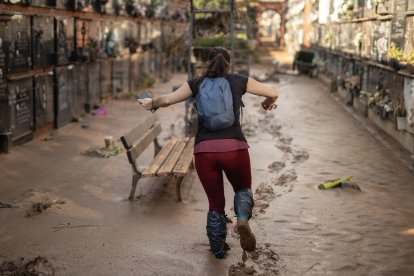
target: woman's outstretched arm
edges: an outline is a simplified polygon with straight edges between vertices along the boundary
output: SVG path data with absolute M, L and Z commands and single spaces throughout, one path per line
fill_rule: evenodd
M 144 108 L 148 110 L 155 108 L 156 109 L 160 107 L 166 107 L 186 100 L 192 96 L 192 92 L 187 82 L 186 82 L 180 86 L 177 90 L 172 93 L 167 94 L 152 100 L 148 98 L 144 99 L 139 99 L 139 101 Z
M 248 93 L 260 96 L 266 97 L 266 98 L 262 103 L 262 107 L 267 110 L 275 109 L 277 105 L 275 103 L 278 97 L 278 92 L 274 89 L 257 81 L 252 78 L 249 78 L 248 81 L 247 85 L 247 89 L 246 89 Z

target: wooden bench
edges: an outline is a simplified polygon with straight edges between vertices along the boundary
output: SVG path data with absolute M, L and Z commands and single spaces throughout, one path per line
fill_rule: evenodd
M 126 150 L 127 156 L 133 172 L 132 182 L 132 186 L 129 199 L 133 199 L 138 181 L 142 177 L 172 176 L 176 183 L 176 196 L 178 201 L 181 201 L 181 182 L 187 174 L 192 164 L 193 158 L 193 152 L 194 138 L 185 137 L 180 139 L 172 138 L 161 148 L 157 138 L 161 131 L 161 126 L 158 119 L 155 115 L 151 114 L 151 116 L 128 133 L 120 138 Z M 142 172 L 139 171 L 136 163 L 138 158 L 153 141 L 154 145 L 154 158 L 147 168 Z

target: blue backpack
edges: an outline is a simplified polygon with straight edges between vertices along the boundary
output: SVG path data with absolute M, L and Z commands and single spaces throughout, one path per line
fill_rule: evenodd
M 195 99 L 196 103 L 196 112 L 201 120 L 201 125 L 212 131 L 217 131 L 225 129 L 233 125 L 235 121 L 235 116 L 233 106 L 233 97 L 229 83 L 225 77 L 209 78 L 204 78 L 199 87 L 199 91 Z

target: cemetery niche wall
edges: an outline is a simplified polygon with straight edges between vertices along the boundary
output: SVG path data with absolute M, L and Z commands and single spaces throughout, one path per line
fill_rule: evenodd
M 410 121 L 409 113 L 414 107 L 411 106 L 411 84 L 414 77 L 414 9 L 414 1 L 410 0 L 378 1 L 354 1 L 354 5 L 347 5 L 345 10 L 341 5 L 342 1 L 331 0 L 328 22 L 314 25 L 314 35 L 312 48 L 317 54 L 320 72 L 336 85 L 336 91 L 345 104 L 353 106 L 356 112 L 370 120 L 401 143 L 409 152 L 414 153 L 414 129 Z M 315 4 L 316 10 L 320 7 Z
M 173 70 L 178 65 L 168 64 L 161 48 L 157 48 L 158 56 L 153 45 L 155 26 L 166 24 L 172 28 L 177 24 L 186 32 L 186 5 L 181 4 L 175 8 L 174 3 L 164 3 L 162 8 L 154 10 L 149 1 L 130 1 L 127 8 L 118 1 L 52 0 L 12 1 L 0 1 L 0 153 L 9 151 L 12 145 L 28 140 L 53 128 L 60 128 L 71 122 L 77 122 L 88 112 L 113 98 L 116 93 L 135 93 L 143 86 L 150 86 L 157 77 L 165 79 L 170 75 L 166 70 Z M 183 9 L 179 21 L 173 18 L 179 9 Z M 145 26 L 145 33 L 141 35 L 141 26 Z M 159 42 L 161 33 L 157 32 Z

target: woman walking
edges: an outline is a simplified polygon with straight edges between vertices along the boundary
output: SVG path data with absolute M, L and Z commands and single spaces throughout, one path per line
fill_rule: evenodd
M 229 248 L 225 241 L 227 232 L 225 212 L 225 201 L 223 181 L 223 171 L 231 184 L 235 193 L 234 200 L 234 208 L 237 218 L 237 229 L 240 235 L 240 242 L 242 249 L 250 252 L 255 250 L 256 241 L 248 222 L 251 217 L 254 203 L 251 187 L 251 171 L 248 145 L 240 124 L 240 111 L 243 105 L 242 97 L 246 92 L 256 95 L 265 97 L 261 104 L 264 110 L 271 110 L 275 108 L 278 94 L 275 90 L 249 77 L 230 73 L 231 67 L 231 58 L 230 53 L 226 48 L 216 47 L 209 54 L 205 71 L 202 77 L 189 80 L 173 93 L 165 95 L 155 99 L 139 99 L 140 103 L 148 110 L 164 107 L 183 101 L 193 97 L 196 103 L 196 111 L 198 115 L 198 129 L 196 134 L 194 150 L 196 171 L 208 198 L 209 204 L 209 210 L 207 216 L 207 234 L 211 250 L 217 259 L 223 259 Z

